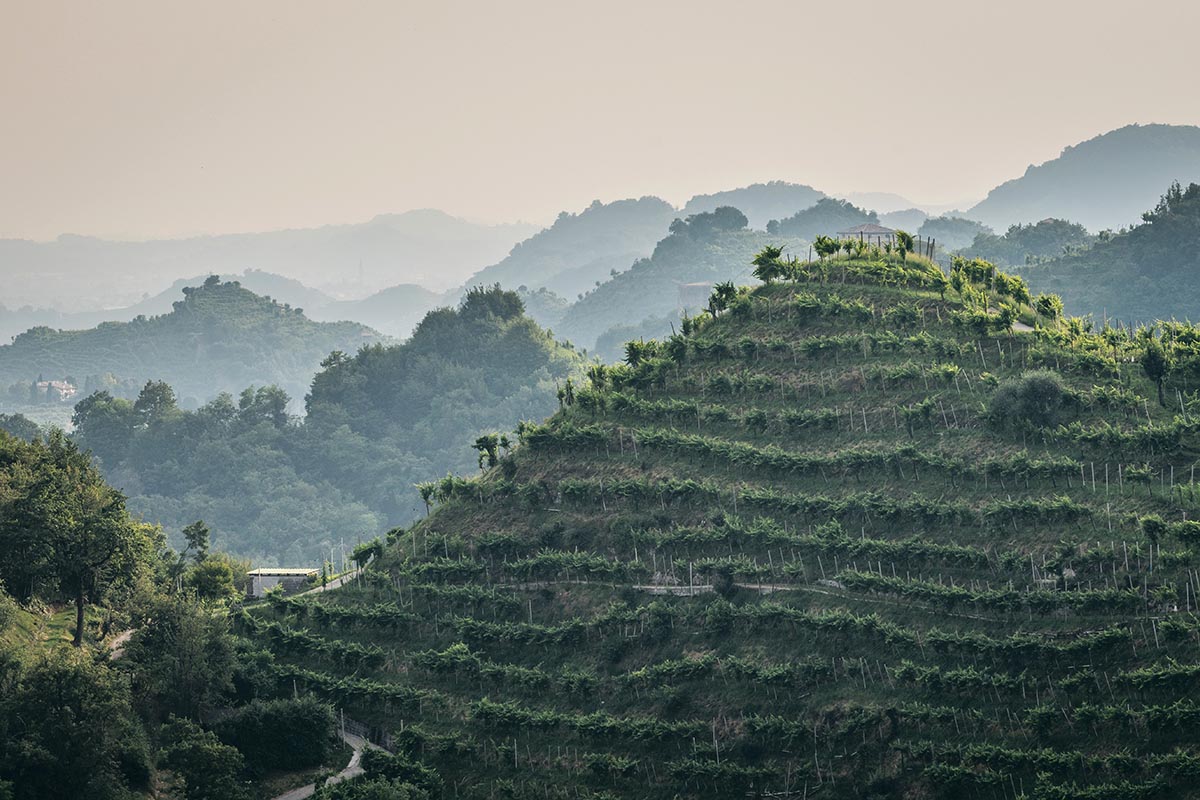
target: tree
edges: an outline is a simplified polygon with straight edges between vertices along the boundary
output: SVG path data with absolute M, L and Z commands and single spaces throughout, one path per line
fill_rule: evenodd
M 205 600 L 221 600 L 233 598 L 237 595 L 232 567 L 226 560 L 214 558 L 203 560 L 185 574 L 184 583 L 196 592 L 198 598 Z
M 177 401 L 174 391 L 170 385 L 162 381 L 148 381 L 143 388 L 134 404 L 133 409 L 144 424 L 148 425 L 161 420 L 170 413 L 177 410 Z
M 190 720 L 172 717 L 161 731 L 164 745 L 159 757 L 160 765 L 176 774 L 182 782 L 182 797 L 186 800 L 239 800 L 249 796 L 246 784 L 240 779 L 246 765 L 242 754 L 234 747 L 222 743 L 214 733 L 205 730 Z
M 715 284 L 709 298 L 708 309 L 711 316 L 716 317 L 722 312 L 726 310 L 732 302 L 737 296 L 737 288 L 732 281 L 726 281 Z
M 25 497 L 20 499 L 15 510 L 19 524 L 40 532 L 45 539 L 53 575 L 62 591 L 74 599 L 76 607 L 76 625 L 73 644 L 82 647 L 85 604 L 101 598 L 110 584 L 133 573 L 137 556 L 147 544 L 125 510 L 125 496 L 106 484 L 87 456 L 57 430 L 47 440 L 45 448 L 47 467 L 39 472 Z
M 62 649 L 46 654 L 30 666 L 13 691 L 0 699 L 11 722 L 8 737 L 20 746 L 10 748 L 5 769 L 14 786 L 16 800 L 74 800 L 78 798 L 125 798 L 127 783 L 148 785 L 149 766 L 144 737 L 132 714 L 128 682 L 104 661 L 94 659 L 90 654 Z
M 170 715 L 197 720 L 202 711 L 219 704 L 231 688 L 235 664 L 234 647 L 227 614 L 210 608 L 190 597 L 177 595 L 156 601 L 148 615 L 149 619 L 134 634 L 126 646 L 122 662 L 129 665 L 135 696 L 146 718 L 161 719 Z
M 1053 294 L 1039 294 L 1034 301 L 1034 307 L 1038 314 L 1050 320 L 1056 320 L 1062 315 L 1064 306 L 1060 297 Z
M 425 505 L 427 516 L 431 511 L 432 501 L 437 489 L 437 483 L 432 481 L 419 483 L 415 485 L 422 500 Z
M 186 546 L 180 555 L 182 556 L 190 552 L 194 560 L 197 564 L 205 560 L 208 554 L 210 538 L 210 530 L 203 520 L 198 520 L 183 528 L 182 533 L 186 542 Z
M 1165 406 L 1163 387 L 1163 382 L 1171 367 L 1169 356 L 1159 339 L 1152 336 L 1147 339 L 1145 349 L 1141 357 L 1141 365 L 1145 375 L 1156 384 L 1159 404 Z
M 768 285 L 781 276 L 782 270 L 781 260 L 783 248 L 778 246 L 767 245 L 753 258 L 752 263 L 755 268 L 753 272 L 754 276 Z
M 499 462 L 499 435 L 495 433 L 490 433 L 479 436 L 475 441 L 473 446 L 478 452 L 478 462 L 481 470 L 485 469 L 485 460 L 487 468 L 495 467 Z

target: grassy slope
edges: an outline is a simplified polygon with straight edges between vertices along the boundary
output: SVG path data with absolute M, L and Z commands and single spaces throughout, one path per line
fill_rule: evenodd
M 602 411 L 577 402 L 478 482 L 463 483 L 424 523 L 398 537 L 366 581 L 318 601 L 281 603 L 244 623 L 275 650 L 281 685 L 296 683 L 332 697 L 356 716 L 393 729 L 444 775 L 447 797 L 848 797 L 1193 797 L 1199 708 L 1189 697 L 1200 681 L 1195 593 L 1197 556 L 1176 537 L 1163 536 L 1153 556 L 1137 520 L 1151 511 L 1173 521 L 1197 514 L 1195 489 L 1118 481 L 1130 464 L 1149 464 L 1179 485 L 1196 455 L 1194 435 L 1167 447 L 1128 443 L 1102 446 L 994 432 L 981 421 L 991 375 L 1004 378 L 1045 363 L 1058 369 L 1083 402 L 1062 420 L 1129 431 L 1170 421 L 1136 363 L 1122 363 L 1116 375 L 1077 345 L 1060 346 L 1029 332 L 975 340 L 948 323 L 956 302 L 929 292 L 837 283 L 760 287 L 747 305 L 692 334 L 684 364 L 663 371 L 661 385 L 609 392 Z M 869 312 L 822 314 L 800 293 L 862 301 Z M 735 569 L 729 602 L 707 590 L 709 568 L 722 558 Z M 1069 459 L 1056 474 L 1008 469 L 1022 450 L 1039 459 Z M 927 399 L 934 405 L 909 433 L 899 410 Z M 1104 407 L 1094 387 L 1112 385 L 1138 396 Z M 648 585 L 700 588 L 693 597 L 651 592 Z M 868 454 L 914 448 L 881 465 Z M 833 348 L 833 335 L 865 336 Z

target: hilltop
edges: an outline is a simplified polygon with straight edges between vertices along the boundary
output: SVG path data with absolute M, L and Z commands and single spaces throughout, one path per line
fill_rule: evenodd
M 762 230 L 770 220 L 788 217 L 803 209 L 811 207 L 827 195 L 811 186 L 780 181 L 772 181 L 714 193 L 697 195 L 691 198 L 680 212 L 681 219 L 691 215 L 712 212 L 719 208 L 729 206 L 739 209 L 747 218 L 749 227 Z
M 1023 175 L 993 188 L 987 197 L 968 211 L 967 215 L 1000 231 L 1014 224 L 1031 223 L 1050 217 L 1073 220 L 1093 231 L 1116 229 L 1137 223 L 1144 209 L 1153 204 L 1163 187 L 1174 181 L 1200 180 L 1200 127 L 1167 125 L 1129 125 L 1064 149 L 1059 157 L 1038 165 L 1030 165 Z
M 466 286 L 500 284 L 506 288 L 546 289 L 568 298 L 573 298 L 650 252 L 656 242 L 663 236 L 676 213 L 670 204 L 656 197 L 643 197 L 604 204 L 596 201 L 579 213 L 561 212 L 552 225 L 515 246 L 504 259 L 472 275 Z
M 15 337 L 11 344 L 0 346 L 0 385 L 30 382 L 42 376 L 54 379 L 71 377 L 81 389 L 90 377 L 110 375 L 137 385 L 151 379 L 169 381 L 181 396 L 196 404 L 225 391 L 240 391 L 248 385 L 278 384 L 291 393 L 303 393 L 322 358 L 335 349 L 353 351 L 380 338 L 376 332 L 358 323 L 318 323 L 307 318 L 301 310 L 255 294 L 234 281 L 222 282 L 214 275 L 199 286 L 185 287 L 169 313 L 122 322 L 106 322 L 87 330 L 56 330 L 46 327 L 35 327 Z
M 653 329 L 656 335 L 668 334 L 670 321 L 689 305 L 686 297 L 681 300 L 680 285 L 745 279 L 748 274 L 747 264 L 752 254 L 769 242 L 781 239 L 747 228 L 747 218 L 737 208 L 723 207 L 713 211 L 690 216 L 672 223 L 669 235 L 658 242 L 649 258 L 642 259 L 586 294 L 568 308 L 557 329 L 580 347 L 592 349 L 607 330 L 657 320 Z M 704 303 L 691 301 L 693 313 Z M 784 237 L 784 241 L 799 245 L 796 240 Z
M 1184 188 L 1176 182 L 1162 197 L 1156 206 L 1144 214 L 1142 224 L 1115 234 L 1105 233 L 1091 247 L 1021 270 L 1034 286 L 1059 293 L 1079 311 L 1093 314 L 1097 319 L 1112 318 L 1147 323 L 1157 319 L 1200 319 L 1200 185 L 1193 183 Z
M 7 342 L 20 333 L 34 327 L 76 330 L 94 327 L 104 322 L 127 322 L 139 316 L 152 316 L 169 313 L 185 287 L 197 286 L 212 274 L 210 272 L 174 281 L 167 289 L 129 305 L 116 308 L 66 312 L 51 308 L 38 308 L 26 307 L 11 309 L 0 305 L 0 342 Z M 262 270 L 246 269 L 243 273 L 220 276 L 227 280 L 236 280 L 245 288 L 257 294 L 309 311 L 333 303 L 333 298 L 296 280 Z
M 315 600 L 279 598 L 239 622 L 246 637 L 269 645 L 280 692 L 311 692 L 392 733 L 396 745 L 442 775 L 444 797 L 579 797 L 1040 798 L 1195 797 L 1198 632 L 1196 580 L 1200 501 L 1191 467 L 1198 455 L 1194 329 L 1174 325 L 1163 337 L 1114 329 L 1095 332 L 985 262 L 958 260 L 950 277 L 911 254 L 906 261 L 868 250 L 810 263 L 781 261 L 776 249 L 758 254 L 756 271 L 769 285 L 715 293 L 711 310 L 665 341 L 630 344 L 625 365 L 592 369 L 589 383 L 560 392 L 563 408 L 543 424 L 519 426 L 519 445 L 507 456 L 492 439 L 477 442 L 487 472 L 476 480 L 448 477 L 421 488 L 433 512 L 417 526 L 392 531 L 359 584 Z

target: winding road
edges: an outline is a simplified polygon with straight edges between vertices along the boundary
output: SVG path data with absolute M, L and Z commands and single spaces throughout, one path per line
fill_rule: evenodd
M 342 739 L 353 748 L 353 755 L 345 768 L 335 775 L 327 779 L 325 785 L 333 785 L 353 778 L 364 773 L 360 763 L 363 750 L 368 748 L 381 749 L 360 737 L 343 731 L 341 735 Z M 313 795 L 315 791 L 315 787 L 312 783 L 295 789 L 275 797 L 270 800 L 303 800 Z

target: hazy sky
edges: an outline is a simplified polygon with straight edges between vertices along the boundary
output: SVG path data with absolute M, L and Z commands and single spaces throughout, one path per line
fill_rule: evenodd
M 1190 41 L 1200 26 L 1200 3 L 1192 1 L 926 0 L 919 2 L 572 2 L 262 2 L 258 0 L 171 2 L 0 0 L 0 236 L 46 238 L 65 232 L 138 238 L 202 232 L 232 232 L 363 220 L 379 213 L 431 206 L 478 219 L 543 221 L 592 201 L 656 193 L 678 204 L 693 194 L 774 178 L 809 183 L 827 192 L 894 191 L 927 203 L 969 200 L 1078 141 L 1131 122 L 1200 123 L 1200 98 Z

